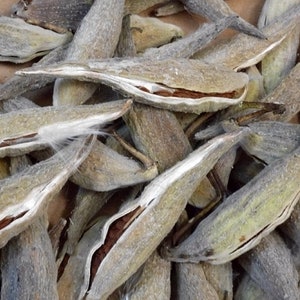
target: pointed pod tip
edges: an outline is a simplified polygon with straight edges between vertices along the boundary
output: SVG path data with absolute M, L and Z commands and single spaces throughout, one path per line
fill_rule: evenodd
M 260 30 L 253 25 L 249 23 L 240 17 L 238 15 L 237 17 L 231 26 L 232 28 L 237 30 L 241 32 L 255 37 L 260 39 L 264 39 L 267 40 L 267 38 L 265 34 Z

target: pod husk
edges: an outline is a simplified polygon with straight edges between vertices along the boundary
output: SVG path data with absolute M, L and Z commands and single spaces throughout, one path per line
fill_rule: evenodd
M 157 165 L 153 164 L 148 167 L 141 166 L 141 164 L 133 159 L 118 153 L 98 141 L 97 141 L 94 146 L 89 155 L 79 168 L 79 171 L 74 174 L 71 179 L 73 182 L 84 188 L 100 192 L 108 191 L 149 181 L 158 175 Z
M 274 228 L 285 221 L 290 215 L 299 198 L 300 191 L 298 181 L 300 173 L 300 147 L 283 158 L 278 159 L 268 166 L 249 182 L 244 186 L 226 199 L 221 205 L 202 221 L 199 224 L 194 232 L 184 241 L 176 247 L 168 250 L 167 254 L 170 259 L 181 262 L 186 261 L 191 262 L 208 261 L 215 264 L 221 264 L 232 260 L 249 250 L 259 243 L 262 238 L 274 230 Z
M 0 240 L 0 246 L 2 247 L 13 237 L 17 235 L 41 215 L 46 208 L 48 204 L 64 185 L 69 177 L 83 161 L 91 149 L 91 139 L 87 138 L 73 143 L 49 159 L 34 165 L 21 172 L 0 181 L 1 194 L 0 203 L 0 217 L 1 221 Z
M 1 16 L 0 19 L 0 61 L 5 61 L 17 63 L 23 63 L 31 60 L 36 57 L 45 55 L 51 50 L 67 43 L 72 39 L 72 34 L 68 32 L 61 34 L 36 26 L 28 24 L 24 20 Z
M 111 121 L 116 119 L 129 110 L 132 101 L 118 101 L 94 105 L 89 105 L 77 107 L 37 107 L 19 110 L 1 115 L 0 124 L 1 128 L 0 141 L 0 156 L 4 157 L 8 155 L 14 156 L 26 153 L 38 149 L 44 148 L 48 145 L 55 147 L 69 138 L 97 132 L 95 126 L 103 125 Z
M 138 59 L 134 60 L 130 59 L 114 60 L 90 61 L 86 64 L 79 64 L 75 63 L 67 64 L 63 64 L 51 67 L 29 69 L 17 72 L 20 74 L 45 74 L 51 76 L 58 76 L 66 78 L 103 83 L 117 89 L 127 95 L 131 95 L 137 101 L 157 107 L 178 111 L 198 113 L 210 111 L 215 111 L 240 102 L 243 100 L 247 92 L 248 76 L 243 73 L 237 73 L 229 69 L 217 65 L 207 64 L 195 60 L 181 59 L 168 59 L 162 60 Z M 179 96 L 175 95 L 178 90 Z M 181 76 L 177 76 L 180 72 Z
M 159 176 L 149 184 L 141 195 L 137 200 L 135 207 L 144 209 L 141 213 L 124 232 L 105 257 L 98 269 L 89 290 L 87 294 L 87 299 L 101 298 L 106 299 L 113 290 L 124 282 L 141 266 L 171 229 L 174 225 L 184 208 L 187 200 L 200 181 L 211 168 L 221 155 L 229 149 L 232 145 L 238 141 L 245 132 L 245 131 L 229 135 L 225 135 L 211 141 L 202 147 L 196 150 L 185 159 Z M 89 257 L 103 244 L 103 236 L 90 252 Z M 87 285 L 89 278 L 90 267 L 86 265 L 85 285 Z M 113 274 L 111 272 L 112 264 L 118 267 Z M 81 293 L 81 297 L 88 291 L 86 286 Z M 114 220 L 118 217 L 115 215 Z M 126 265 L 123 264 L 124 260 Z
M 239 262 L 260 288 L 268 294 L 271 299 L 299 299 L 299 290 L 298 285 L 299 277 L 290 252 L 286 245 L 277 233 L 274 232 L 262 239 L 258 246 L 239 258 Z

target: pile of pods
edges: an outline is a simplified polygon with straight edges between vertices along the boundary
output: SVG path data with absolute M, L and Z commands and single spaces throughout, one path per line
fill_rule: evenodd
M 0 85 L 0 197 L 1 299 L 295 299 L 299 299 L 300 245 L 300 145 L 300 126 L 297 121 L 300 105 L 300 65 L 298 56 L 300 35 L 300 0 L 264 1 L 257 26 L 252 25 L 239 16 L 222 0 L 141 1 L 135 0 L 35 0 L 29 1 L 21 0 L 11 7 L 11 17 L 0 16 L 0 61 L 14 63 L 34 62 L 31 67 L 21 68 L 9 79 Z M 205 17 L 207 21 L 187 35 L 181 27 L 161 21 L 161 17 L 176 14 Z M 29 97 L 47 86 L 51 92 L 51 106 L 41 106 Z M 237 33 L 227 40 L 215 39 L 229 27 Z M 59 201 L 65 205 L 63 211 L 56 206 Z

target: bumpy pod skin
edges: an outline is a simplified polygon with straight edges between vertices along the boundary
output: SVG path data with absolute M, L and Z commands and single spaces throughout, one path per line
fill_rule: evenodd
M 207 64 L 197 60 L 181 59 L 171 59 L 156 60 L 148 59 L 114 59 L 89 61 L 85 64 L 69 63 L 63 64 L 50 67 L 25 69 L 17 73 L 20 74 L 59 76 L 59 77 L 70 78 L 78 80 L 103 83 L 121 91 L 122 93 L 133 96 L 136 101 L 157 107 L 171 110 L 197 113 L 215 111 L 240 102 L 243 100 L 247 93 L 248 75 L 244 73 L 237 73 L 225 67 L 212 64 Z
M 239 262 L 242 266 L 256 283 L 269 297 L 269 299 L 299 299 L 299 292 L 298 287 L 299 275 L 293 261 L 292 256 L 290 251 L 280 236 L 275 232 L 274 232 L 262 239 L 258 246 L 239 258 Z
M 61 189 L 72 173 L 74 173 L 78 167 L 87 156 L 95 140 L 88 137 L 76 141 L 63 149 L 58 153 L 49 159 L 34 165 L 25 170 L 0 181 L 0 187 L 1 194 L 0 201 L 0 246 L 2 247 L 13 237 L 17 235 L 21 232 L 45 211 L 47 205 L 52 199 Z
M 87 299 L 104 299 L 134 273 L 146 260 L 161 242 L 175 224 L 183 210 L 189 197 L 202 179 L 206 175 L 222 154 L 230 149 L 248 131 L 240 131 L 228 135 L 224 135 L 210 141 L 206 144 L 193 152 L 186 158 L 179 162 L 156 178 L 146 187 L 140 197 L 136 199 L 135 209 L 137 205 L 143 210 L 140 214 L 128 227 L 107 254 L 99 266 L 87 295 Z M 103 244 L 104 235 L 91 250 L 89 256 L 98 248 Z M 89 279 L 90 272 L 88 263 L 86 266 L 86 279 Z M 118 266 L 114 273 L 111 273 L 112 265 Z
M 249 250 L 259 243 L 260 240 L 269 233 L 277 226 L 285 221 L 290 215 L 299 198 L 300 191 L 298 179 L 300 175 L 300 148 L 297 149 L 283 158 L 278 159 L 263 170 L 247 184 L 227 198 L 220 206 L 201 222 L 193 233 L 184 241 L 176 247 L 168 250 L 167 255 L 171 260 L 178 261 L 189 261 L 193 262 L 206 261 L 216 264 L 224 263 L 232 260 Z
M 57 31 L 69 30 L 75 32 L 81 21 L 91 7 L 93 0 L 81 0 L 77 1 L 63 0 L 54 0 L 50 1 L 44 0 L 32 0 L 26 1 L 22 0 L 12 6 L 11 12 L 13 16 L 21 18 L 25 20 L 26 22 Z
M 29 61 L 36 57 L 45 55 L 53 49 L 54 49 L 69 42 L 72 38 L 71 32 L 59 33 L 26 23 L 24 20 L 1 16 L 0 19 L 0 61 L 7 61 L 17 63 L 21 63 Z
M 124 10 L 124 6 L 125 0 L 96 0 L 89 11 L 83 19 L 80 26 L 76 32 L 68 50 L 67 57 L 68 60 L 84 61 L 88 59 L 97 58 L 103 58 L 112 57 L 116 48 L 122 28 L 122 18 Z M 94 84 L 85 82 L 79 82 L 75 80 L 71 80 L 57 79 L 54 86 L 53 97 L 53 105 L 57 106 L 62 105 L 78 105 L 83 103 L 92 96 L 98 86 Z
M 232 11 L 225 1 L 221 0 L 180 0 L 184 5 L 189 12 L 197 14 L 202 15 L 213 21 L 217 21 L 217 20 L 228 16 L 233 15 L 237 16 L 236 21 L 230 26 L 233 28 L 247 34 L 260 38 L 265 38 L 265 35 L 261 31 L 251 24 L 247 22 Z

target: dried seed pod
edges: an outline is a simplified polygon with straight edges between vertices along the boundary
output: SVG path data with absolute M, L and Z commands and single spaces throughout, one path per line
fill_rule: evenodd
M 131 107 L 131 100 L 127 101 L 119 101 L 106 103 L 93 106 L 89 105 L 78 107 L 43 107 L 28 109 L 24 109 L 20 111 L 16 111 L 1 115 L 0 123 L 3 122 L 0 138 L 0 156 L 13 155 L 18 155 L 29 152 L 35 149 L 44 148 L 48 145 L 56 147 L 62 142 L 69 138 L 98 132 L 93 127 L 99 125 L 103 125 L 122 116 Z M 10 127 L 5 125 L 10 123 Z
M 22 231 L 38 217 L 44 210 L 55 194 L 58 193 L 69 177 L 78 167 L 86 157 L 91 149 L 91 138 L 85 138 L 70 144 L 48 160 L 41 162 L 0 182 L 1 195 L 0 202 L 0 246 L 3 247 L 10 239 L 18 234 Z
M 142 273 L 138 279 L 136 285 L 135 283 L 132 287 L 130 282 L 127 281 L 121 289 L 121 297 L 132 299 L 130 300 L 149 299 L 153 298 L 156 299 L 170 299 L 171 295 L 171 263 L 161 258 L 157 252 L 155 251 L 148 259 L 142 268 Z
M 176 289 L 175 294 L 177 299 L 193 299 L 210 300 L 214 300 L 219 299 L 217 292 L 215 291 L 213 287 L 209 282 L 206 277 L 201 264 L 185 263 L 175 263 L 175 280 L 174 285 Z
M 143 17 L 136 15 L 131 15 L 130 20 L 130 24 L 135 45 L 137 52 L 142 52 L 146 49 L 152 47 L 157 47 L 168 43 L 175 39 L 179 38 L 183 36 L 183 31 L 180 27 L 170 24 L 164 22 L 156 18 L 148 17 Z
M 175 116 L 171 112 L 164 110 L 150 107 L 145 105 L 135 104 L 130 112 L 124 118 L 131 133 L 132 138 L 137 148 L 144 153 L 154 161 L 156 162 L 159 172 L 161 172 L 172 166 L 177 162 L 185 158 L 192 150 L 188 140 Z
M 140 1 L 132 0 L 126 0 L 125 4 L 126 12 L 126 13 L 133 14 L 137 14 L 154 6 L 158 4 L 165 2 L 165 0 L 138 0 Z
M 63 1 L 59 0 L 55 0 L 50 2 L 46 0 L 22 0 L 17 3 L 13 5 L 11 11 L 12 15 L 23 19 L 27 22 L 36 25 L 52 30 L 59 32 L 69 30 L 75 32 L 81 21 L 88 11 L 92 5 L 93 0 L 85 0 L 75 1 L 65 0 Z
M 18 74 L 45 75 L 57 76 L 87 81 L 100 82 L 111 86 L 119 90 L 123 93 L 134 96 L 135 100 L 147 104 L 162 108 L 178 111 L 200 113 L 206 111 L 215 111 L 231 105 L 236 104 L 243 100 L 247 92 L 248 76 L 243 73 L 237 73 L 231 70 L 221 66 L 203 63 L 197 60 L 179 59 L 167 59 L 163 60 L 143 59 L 112 59 L 108 60 L 90 61 L 85 64 L 80 64 L 75 63 L 67 64 L 61 64 L 51 67 L 26 69 L 18 72 Z
M 0 85 L 0 100 L 7 100 L 18 96 L 26 92 L 37 89 L 41 88 L 54 81 L 54 78 L 50 78 L 46 76 L 42 76 L 34 78 L 35 77 L 22 77 L 15 75 L 9 79 L 4 83 Z M 40 66 L 52 64 L 64 60 L 66 54 L 67 44 L 56 48 L 42 58 L 35 64 Z
M 200 223 L 194 232 L 184 241 L 176 247 L 170 249 L 166 249 L 166 254 L 171 260 L 192 262 L 207 261 L 216 264 L 228 262 L 249 250 L 259 243 L 261 239 L 272 231 L 277 226 L 282 223 L 288 218 L 299 198 L 300 190 L 298 179 L 300 175 L 300 146 L 296 150 L 282 158 L 276 160 L 262 171 L 248 183 L 230 196 L 222 204 Z
M 260 72 L 256 66 L 250 66 L 246 71 L 249 77 L 248 91 L 246 97 L 244 101 L 250 102 L 254 102 L 258 100 L 259 99 L 261 99 L 266 95 L 263 83 L 263 78 Z
M 233 274 L 232 267 L 231 263 L 229 263 L 218 265 L 214 265 L 207 263 L 202 263 L 202 267 L 206 278 L 210 283 L 213 287 L 216 292 L 217 292 L 219 299 L 221 299 L 228 300 L 233 299 Z
M 71 181 L 84 188 L 96 191 L 108 191 L 148 181 L 154 178 L 158 173 L 157 166 L 153 163 L 147 166 L 141 166 L 140 163 L 126 156 L 120 154 L 98 141 L 97 141 L 87 158 L 79 168 L 79 170 L 72 176 Z
M 64 268 L 61 266 L 59 267 L 64 269 L 59 271 L 63 273 L 58 279 L 58 283 L 57 285 L 59 297 L 61 299 L 71 300 L 74 299 L 83 299 L 79 295 L 82 289 L 84 272 L 91 272 L 84 265 L 88 263 L 87 258 L 87 254 L 94 245 L 99 238 L 103 229 L 103 226 L 107 218 L 103 217 L 95 224 L 86 231 L 79 242 L 76 246 L 74 254 L 70 256 L 66 255 L 62 263 L 67 264 Z
M 221 155 L 225 152 L 245 134 L 245 131 L 235 133 L 231 135 L 225 135 L 211 141 L 202 147 L 196 150 L 186 158 L 159 176 L 150 183 L 138 199 L 136 199 L 136 204 L 130 208 L 130 211 L 138 212 L 139 214 L 132 223 L 128 225 L 125 231 L 109 251 L 104 258 L 97 269 L 89 290 L 87 297 L 89 299 L 107 297 L 116 287 L 120 285 L 132 274 L 138 269 L 154 250 L 174 225 L 186 204 L 187 200 L 199 182 Z M 95 255 L 95 251 L 103 244 L 105 235 L 98 242 L 89 255 Z M 105 226 L 105 231 L 108 231 L 108 225 L 121 216 L 121 214 L 113 217 Z M 111 271 L 112 265 L 116 268 L 113 276 L 111 276 Z M 86 273 L 87 278 L 91 279 Z M 129 206 L 126 211 L 129 212 Z
M 75 207 L 70 217 L 70 222 L 69 226 L 67 230 L 67 239 L 64 246 L 66 253 L 70 255 L 73 254 L 75 248 L 82 235 L 86 229 L 87 225 L 94 216 L 100 209 L 112 196 L 114 192 L 101 193 L 88 190 L 80 188 L 77 195 L 75 200 L 76 202 Z M 64 251 L 59 255 L 62 256 L 65 254 Z
M 84 287 L 85 290 L 86 286 L 84 280 L 84 273 L 89 274 L 95 272 L 93 264 L 94 260 L 91 263 L 91 256 L 88 255 L 98 243 L 99 239 L 101 239 L 103 227 L 108 218 L 113 216 L 114 212 L 109 213 L 107 211 L 105 216 L 101 215 L 98 217 L 84 229 L 80 228 L 82 234 L 78 243 L 74 244 L 74 249 L 73 253 L 63 252 L 58 262 L 60 275 L 58 285 L 59 295 L 61 299 L 82 299 L 78 296 Z M 140 191 L 140 189 L 135 187 L 136 188 L 131 189 L 129 193 L 124 193 L 124 189 L 114 195 L 110 201 L 121 200 L 121 206 L 120 211 L 124 210 L 130 210 L 130 207 L 135 204 L 132 202 Z M 130 218 L 126 216 L 122 217 L 118 221 L 114 222 L 113 229 L 109 229 L 107 240 L 106 250 L 107 252 L 120 233 L 122 233 L 124 224 L 126 224 Z M 86 221 L 84 217 L 79 220 L 82 225 L 85 220 Z M 89 210 L 88 215 L 92 214 Z M 67 245 L 69 244 L 67 240 Z M 104 255 L 106 254 L 102 251 Z
M 294 6 L 280 17 L 275 20 L 270 24 L 264 27 L 262 31 L 267 37 L 267 39 L 259 39 L 242 34 L 238 34 L 228 41 L 207 48 L 194 55 L 195 58 L 208 62 L 224 65 L 235 70 L 239 70 L 256 64 L 262 60 L 265 55 L 281 43 L 292 29 L 300 23 L 300 5 Z
M 297 57 L 297 53 L 299 45 L 300 24 L 298 24 L 290 31 L 288 35 L 282 43 L 275 49 L 265 56 L 261 63 L 261 72 L 263 76 L 264 80 L 264 85 L 267 92 L 268 93 L 274 89 L 280 82 L 290 71 L 294 66 L 296 62 Z M 278 18 L 292 7 L 300 4 L 300 0 L 283 1 L 277 2 L 266 0 L 264 4 L 260 17 L 258 21 L 258 27 L 261 28 L 271 23 L 274 19 Z
M 149 49 L 144 53 L 143 57 L 152 59 L 159 60 L 170 58 L 188 58 L 194 54 L 205 46 L 210 42 L 219 34 L 233 23 L 235 17 L 226 17 L 228 18 L 223 18 L 214 23 L 206 23 L 201 26 L 194 32 L 188 35 L 181 39 L 176 40 L 176 41 L 162 46 L 158 48 L 153 48 Z
M 21 0 L 12 6 L 11 11 L 12 15 L 26 20 L 26 22 L 50 29 L 59 32 L 67 30 L 76 31 L 82 20 L 93 4 L 94 0 L 80 0 L 76 1 L 68 0 L 52 0 L 50 5 L 48 0 Z M 126 0 L 125 5 L 126 10 L 125 14 L 137 14 L 151 7 L 164 2 L 164 0 L 138 1 Z
M 1 299 L 32 299 L 36 298 L 45 299 L 58 299 L 57 289 L 56 285 L 57 273 L 56 264 L 49 236 L 47 232 L 47 225 L 46 218 L 42 217 L 32 222 L 27 229 L 18 236 L 11 240 L 1 251 Z
M 244 131 L 222 136 L 211 141 L 159 176 L 149 184 L 140 197 L 129 203 L 123 205 L 119 212 L 107 220 L 103 226 L 100 221 L 83 236 L 74 255 L 70 257 L 69 262 L 66 267 L 74 270 L 65 277 L 72 280 L 71 286 L 77 286 L 70 289 L 72 296 L 80 293 L 79 298 L 86 296 L 88 299 L 108 297 L 116 288 L 122 284 L 143 264 L 174 225 L 185 206 L 188 198 L 201 179 L 207 173 L 218 158 L 243 136 L 247 132 Z M 80 274 L 80 278 L 76 277 L 75 283 L 71 274 Z M 84 281 L 82 282 L 82 274 L 84 269 Z M 111 272 L 112 265 L 115 271 Z M 72 267 L 67 267 L 72 262 Z M 151 226 L 152 230 L 148 231 Z
M 266 0 L 263 5 L 258 19 L 257 24 L 258 28 L 262 28 L 269 24 L 275 19 L 282 16 L 282 15 L 292 7 L 294 7 L 299 4 L 299 0 L 283 1 L 275 3 L 269 0 Z
M 300 63 L 298 63 L 292 70 L 289 75 L 284 78 L 277 88 L 274 90 L 264 98 L 260 101 L 267 103 L 275 103 L 284 104 L 285 110 L 282 114 L 278 114 L 274 115 L 273 113 L 269 113 L 264 115 L 260 117 L 260 120 L 269 120 L 284 121 L 288 121 L 300 111 L 299 93 L 300 71 Z
M 222 0 L 180 0 L 184 5 L 184 6 L 189 12 L 197 14 L 202 15 L 213 21 L 216 21 L 222 18 L 229 16 L 236 16 L 236 21 L 230 26 L 233 28 L 247 34 L 263 39 L 265 36 L 261 31 L 252 25 L 241 18 L 231 10 L 229 6 Z
M 295 207 L 290 217 L 285 223 L 281 225 L 279 229 L 287 236 L 296 243 L 299 248 L 300 246 L 300 202 L 298 202 Z
M 233 299 L 240 300 L 254 300 L 258 299 L 263 300 L 270 300 L 269 296 L 254 282 L 248 274 L 245 274 L 238 287 L 235 294 L 235 298 Z
M 283 41 L 274 49 L 269 53 L 264 58 L 261 63 L 262 65 L 261 70 L 264 80 L 264 86 L 267 93 L 269 93 L 276 88 L 281 81 L 282 81 L 295 65 L 297 58 L 298 49 L 299 45 L 300 25 L 299 23 L 297 26 L 295 26 Z
M 31 77 L 23 77 L 15 75 L 0 85 L 0 100 L 5 100 L 16 97 L 30 91 L 41 88 L 54 81 L 56 79 L 45 76 L 35 77 L 37 78 Z M 40 59 L 40 61 L 32 65 L 40 65 L 40 66 L 52 64 L 64 60 L 66 52 L 67 45 L 63 45 L 52 50 L 46 55 Z
M 268 164 L 278 158 L 282 157 L 287 154 L 291 152 L 300 146 L 300 125 L 296 124 L 292 124 L 280 122 L 270 121 L 260 121 L 248 124 L 247 127 L 251 129 L 251 133 L 240 142 L 245 151 L 256 158 Z M 223 122 L 223 128 L 235 130 L 239 127 L 232 122 Z
M 1 279 L 2 283 L 1 288 L 1 298 L 31 298 L 35 296 L 58 299 L 56 284 L 57 276 L 57 272 L 54 255 L 49 236 L 47 231 L 48 223 L 45 213 L 42 212 L 43 216 L 34 221 L 22 232 L 8 243 L 1 251 L 2 260 L 1 261 Z M 26 156 L 19 156 L 10 160 L 10 169 L 11 175 L 21 172 L 32 164 Z
M 262 239 L 260 243 L 248 253 L 240 257 L 238 261 L 260 288 L 268 294 L 271 299 L 299 299 L 298 281 L 299 277 L 296 269 L 293 263 L 291 253 L 278 234 L 274 232 Z
M 84 61 L 88 59 L 107 58 L 113 56 L 118 42 L 121 30 L 123 13 L 125 0 L 95 0 L 91 8 L 82 21 L 80 26 L 76 32 L 68 50 L 67 56 L 67 60 Z M 55 83 L 53 94 L 53 103 L 55 106 L 60 105 L 77 105 L 83 103 L 92 96 L 96 89 L 97 85 L 90 83 L 79 82 L 75 80 L 70 80 L 58 79 Z
M 31 60 L 36 57 L 45 55 L 51 50 L 69 42 L 72 37 L 72 33 L 66 33 L 62 34 L 56 33 L 50 30 L 44 29 L 38 26 L 31 25 L 22 20 L 1 16 L 0 19 L 0 61 L 7 61 L 17 63 L 22 63 Z

